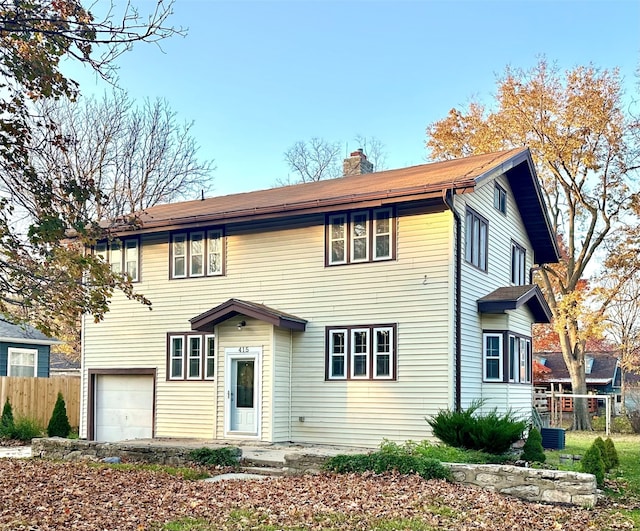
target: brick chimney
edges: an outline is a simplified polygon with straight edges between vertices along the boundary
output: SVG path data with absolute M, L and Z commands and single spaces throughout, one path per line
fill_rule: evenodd
M 344 159 L 343 164 L 343 176 L 355 175 L 372 173 L 374 169 L 373 164 L 369 161 L 364 153 L 362 148 L 359 149 L 351 153 L 349 157 Z

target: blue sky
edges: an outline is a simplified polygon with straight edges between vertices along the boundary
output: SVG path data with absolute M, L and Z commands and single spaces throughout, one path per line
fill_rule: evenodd
M 189 28 L 187 37 L 171 37 L 160 45 L 139 44 L 119 59 L 119 85 L 137 100 L 165 98 L 181 121 L 194 122 L 193 135 L 200 146 L 200 157 L 216 160 L 212 196 L 267 188 L 290 173 L 282 155 L 295 141 L 318 137 L 341 142 L 344 152 L 356 149 L 355 135 L 375 137 L 385 144 L 388 168 L 425 163 L 425 126 L 445 116 L 450 108 L 463 106 L 473 97 L 491 101 L 497 77 L 507 65 L 524 68 L 533 66 L 541 54 L 564 69 L 592 63 L 601 68 L 620 67 L 630 92 L 636 82 L 635 71 L 640 62 L 640 0 L 580 1 L 406 1 L 260 1 L 176 0 L 172 24 Z M 102 94 L 105 87 L 86 71 L 71 70 L 85 94 Z M 150 0 L 136 0 L 142 11 L 155 3 Z

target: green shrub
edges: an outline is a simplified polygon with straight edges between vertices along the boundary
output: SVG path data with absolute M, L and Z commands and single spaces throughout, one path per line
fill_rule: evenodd
M 613 418 L 612 425 L 612 431 L 616 433 L 625 434 L 630 434 L 634 433 L 634 429 L 632 425 L 631 420 L 628 415 L 620 415 Z
M 467 450 L 446 445 L 447 444 L 435 444 L 425 440 L 419 443 L 414 445 L 413 452 L 423 457 L 435 459 L 441 462 L 452 463 L 498 464 L 501 464 L 511 459 L 511 456 L 505 455 L 492 454 L 475 450 Z
M 205 447 L 193 450 L 189 453 L 188 457 L 190 461 L 203 465 L 227 467 L 232 466 L 237 466 L 241 453 L 239 449 L 234 447 L 206 448 Z
M 518 420 L 514 413 L 510 411 L 500 415 L 495 408 L 487 414 L 476 414 L 477 410 L 483 405 L 483 401 L 474 401 L 468 409 L 458 412 L 447 410 L 442 411 L 427 421 L 432 428 L 433 434 L 446 444 L 456 447 L 482 451 L 494 454 L 501 454 L 507 451 L 513 443 L 520 439 L 527 425 L 526 421 Z
M 12 406 L 8 397 L 5 402 L 0 420 L 0 438 L 13 438 L 14 434 L 15 427 Z
M 597 446 L 600 451 L 605 469 L 605 473 L 609 471 L 611 467 L 607 457 L 606 449 L 604 441 L 601 437 L 598 437 L 594 440 L 593 445 Z
M 620 464 L 619 457 L 613 441 L 611 438 L 607 438 L 604 442 L 605 454 L 610 466 L 610 469 L 618 467 Z
M 47 429 L 48 437 L 61 437 L 66 438 L 72 430 L 68 419 L 65 402 L 62 393 L 59 392 L 57 398 Z
M 529 434 L 523 448 L 521 458 L 523 461 L 545 463 L 546 457 L 542 444 L 542 437 L 540 431 L 533 427 L 529 432 Z
M 44 431 L 43 427 L 38 420 L 30 417 L 18 417 L 15 423 L 14 433 L 12 438 L 18 440 L 25 442 L 29 442 L 34 438 L 43 436 Z
M 604 486 L 605 466 L 599 446 L 594 442 L 585 453 L 581 460 L 581 468 L 582 472 L 593 474 L 595 477 L 597 485 L 600 489 Z
M 368 471 L 372 471 L 379 474 L 386 472 L 395 471 L 402 474 L 417 474 L 426 479 L 450 479 L 450 471 L 440 461 L 413 453 L 414 445 L 399 446 L 394 443 L 384 442 L 379 451 L 368 454 L 352 454 L 348 455 L 342 454 L 330 458 L 324 465 L 324 469 L 340 473 L 362 473 Z

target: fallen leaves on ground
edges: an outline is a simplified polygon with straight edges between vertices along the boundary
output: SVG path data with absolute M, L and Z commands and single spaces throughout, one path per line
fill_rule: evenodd
M 145 470 L 120 470 L 105 466 L 97 467 L 82 463 L 60 463 L 41 460 L 0 459 L 0 529 L 23 530 L 142 530 L 161 529 L 164 523 L 189 518 L 210 522 L 211 529 L 228 530 L 255 529 L 311 529 L 358 530 L 385 529 L 526 530 L 572 530 L 629 529 L 630 525 L 622 518 L 613 518 L 603 511 L 530 503 L 476 488 L 439 481 L 426 481 L 418 476 L 386 475 L 329 475 L 270 478 L 262 480 L 227 480 L 219 482 L 186 481 L 164 473 Z

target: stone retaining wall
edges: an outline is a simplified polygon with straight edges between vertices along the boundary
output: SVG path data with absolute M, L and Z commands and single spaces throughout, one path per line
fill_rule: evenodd
M 595 477 L 590 474 L 552 470 L 527 468 L 503 465 L 447 464 L 451 469 L 454 480 L 459 483 L 477 486 L 531 501 L 553 503 L 563 503 L 588 507 L 596 506 L 597 496 Z M 109 457 L 118 457 L 125 462 L 144 462 L 175 466 L 180 466 L 188 463 L 188 454 L 194 448 L 148 443 L 102 443 L 91 441 L 50 438 L 48 439 L 33 439 L 32 444 L 32 456 L 37 457 L 64 460 L 99 460 Z M 318 472 L 328 456 L 300 451 L 285 455 L 284 468 L 288 474 L 300 474 Z M 241 451 L 238 447 L 238 459 L 241 455 Z
M 478 486 L 530 501 L 571 504 L 587 507 L 594 507 L 597 501 L 596 484 L 595 477 L 591 474 L 552 470 L 528 468 L 505 465 L 490 465 L 448 464 L 456 482 Z

